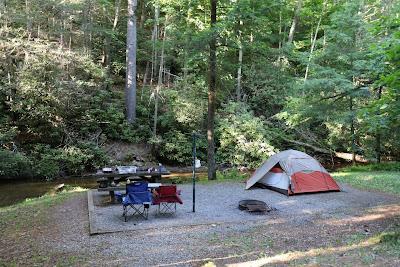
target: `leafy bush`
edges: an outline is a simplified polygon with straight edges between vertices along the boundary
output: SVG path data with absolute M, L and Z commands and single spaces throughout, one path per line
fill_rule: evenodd
M 220 163 L 228 163 L 237 166 L 246 166 L 252 168 L 257 166 L 264 160 L 271 155 L 275 153 L 274 148 L 270 143 L 270 139 L 266 136 L 270 137 L 275 135 L 266 129 L 261 118 L 255 116 L 245 105 L 232 102 L 225 106 L 221 113 L 217 122 L 216 132 L 219 142 L 219 147 L 217 151 L 217 158 Z
M 86 170 L 92 170 L 105 165 L 108 161 L 104 151 L 92 143 L 79 143 L 74 146 L 67 146 L 63 148 L 52 148 L 47 145 L 36 145 L 33 150 L 31 155 L 34 168 L 34 175 L 42 178 L 51 179 L 57 176 L 62 172 L 66 174 L 79 174 Z
M 10 178 L 19 177 L 31 177 L 31 162 L 28 157 L 21 153 L 17 152 L 13 152 L 6 150 L 0 149 L 0 177 Z
M 388 163 L 382 163 L 378 164 L 378 163 L 363 165 L 355 165 L 347 167 L 341 169 L 341 171 L 355 172 L 374 171 L 400 171 L 400 162 L 390 162 Z
M 163 135 L 159 148 L 159 155 L 164 159 L 168 161 L 176 162 L 180 164 L 191 165 L 192 159 L 192 138 L 190 134 L 186 134 L 176 130 L 172 130 Z M 203 139 L 198 139 L 196 143 L 197 149 L 197 158 L 204 159 L 204 153 L 201 151 L 204 151 L 206 147 L 206 141 Z

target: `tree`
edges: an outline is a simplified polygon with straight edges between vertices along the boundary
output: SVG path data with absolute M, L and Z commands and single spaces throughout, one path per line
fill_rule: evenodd
M 208 174 L 208 180 L 216 180 L 215 151 L 215 142 L 214 129 L 216 98 L 216 31 L 215 27 L 217 15 L 217 0 L 210 0 L 211 8 L 211 37 L 209 45 L 210 49 L 209 60 L 209 80 L 208 103 L 208 110 L 207 133 L 207 137 L 208 145 L 207 152 Z
M 302 7 L 302 0 L 298 0 L 296 6 L 294 13 L 293 19 L 289 33 L 288 38 L 288 43 L 292 43 L 294 36 L 294 32 L 295 34 L 297 24 L 298 24 L 300 12 Z
M 127 33 L 127 40 L 126 63 L 126 83 L 125 96 L 126 104 L 125 102 L 126 110 L 126 118 L 129 123 L 133 123 L 136 119 L 136 53 L 137 45 L 136 22 L 136 16 L 137 0 L 128 0 L 128 10 Z

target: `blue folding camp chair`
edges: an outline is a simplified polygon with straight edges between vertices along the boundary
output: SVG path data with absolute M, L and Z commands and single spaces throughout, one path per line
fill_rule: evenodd
M 126 185 L 126 196 L 122 199 L 123 211 L 123 216 L 126 223 L 127 219 L 129 211 L 132 211 L 132 215 L 139 215 L 145 219 L 148 219 L 148 210 L 152 201 L 152 196 L 148 189 L 148 184 L 145 182 L 139 181 L 141 182 L 137 182 L 131 183 Z

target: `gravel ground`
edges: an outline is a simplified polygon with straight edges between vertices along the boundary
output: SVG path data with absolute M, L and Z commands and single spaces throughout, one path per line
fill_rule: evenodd
M 272 261 L 276 255 L 290 251 L 306 251 L 313 248 L 344 246 L 354 234 L 375 234 L 395 223 L 400 223 L 399 215 L 400 211 L 399 198 L 389 195 L 360 191 L 344 186 L 346 192 L 304 195 L 289 197 L 269 190 L 259 189 L 244 192 L 242 183 L 219 183 L 213 184 L 197 185 L 198 211 L 195 216 L 190 213 L 190 185 L 181 185 L 185 205 L 179 207 L 177 217 L 162 219 L 152 218 L 142 224 L 143 228 L 133 231 L 94 235 L 90 236 L 86 193 L 73 198 L 53 208 L 49 222 L 34 233 L 26 233 L 19 242 L 33 238 L 40 254 L 34 257 L 46 257 L 46 263 L 39 266 L 136 266 L 200 266 L 212 260 L 217 266 L 224 266 L 231 263 L 242 263 L 242 266 L 250 266 L 248 262 L 263 257 L 270 257 Z M 256 216 L 237 210 L 237 202 L 244 198 L 252 198 L 265 201 L 279 210 L 266 215 Z M 108 223 L 102 222 L 107 227 L 119 225 L 120 206 L 112 206 L 111 210 L 115 217 L 98 213 L 101 218 L 115 218 Z M 17 250 L 21 265 L 33 261 L 28 251 Z M 396 258 L 374 258 L 384 266 L 393 266 L 400 263 Z M 349 265 L 354 267 L 354 261 L 346 262 L 347 252 L 334 256 L 341 260 L 333 266 Z M 127 228 L 135 228 L 133 219 L 121 225 Z M 190 223 L 196 223 L 199 219 L 208 224 L 194 225 L 186 225 Z M 282 266 L 290 262 L 277 260 L 275 264 Z M 9 251 L 5 253 L 13 253 L 15 248 Z
M 98 192 L 93 189 L 94 214 L 93 218 L 97 229 L 96 233 L 157 228 L 167 228 L 179 226 L 191 226 L 203 224 L 210 224 L 233 223 L 254 221 L 270 221 L 272 216 L 283 220 L 289 218 L 296 221 L 308 220 L 314 216 L 326 218 L 338 216 L 342 218 L 347 214 L 353 215 L 358 209 L 368 207 L 391 203 L 397 203 L 398 199 L 385 196 L 381 194 L 367 192 L 354 189 L 343 185 L 343 191 L 300 195 L 288 197 L 280 193 L 265 189 L 244 190 L 244 184 L 236 182 L 227 182 L 223 183 L 201 184 L 196 186 L 196 212 L 192 213 L 192 186 L 188 184 L 178 186 L 182 191 L 181 195 L 184 205 L 178 205 L 176 214 L 158 215 L 158 206 L 151 206 L 148 221 L 138 216 L 131 216 L 127 223 L 123 221 L 121 205 L 110 205 L 106 203 L 109 199 L 107 192 Z M 238 209 L 238 201 L 244 199 L 255 199 L 263 201 L 277 209 L 269 213 L 255 215 Z

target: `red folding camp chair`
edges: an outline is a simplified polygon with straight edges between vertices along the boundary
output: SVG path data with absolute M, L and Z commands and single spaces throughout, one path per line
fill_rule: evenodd
M 172 213 L 176 212 L 176 203 L 183 204 L 182 200 L 181 199 L 178 194 L 176 185 L 163 185 L 165 186 L 161 186 L 155 190 L 153 200 L 153 204 L 159 206 L 159 213 Z

